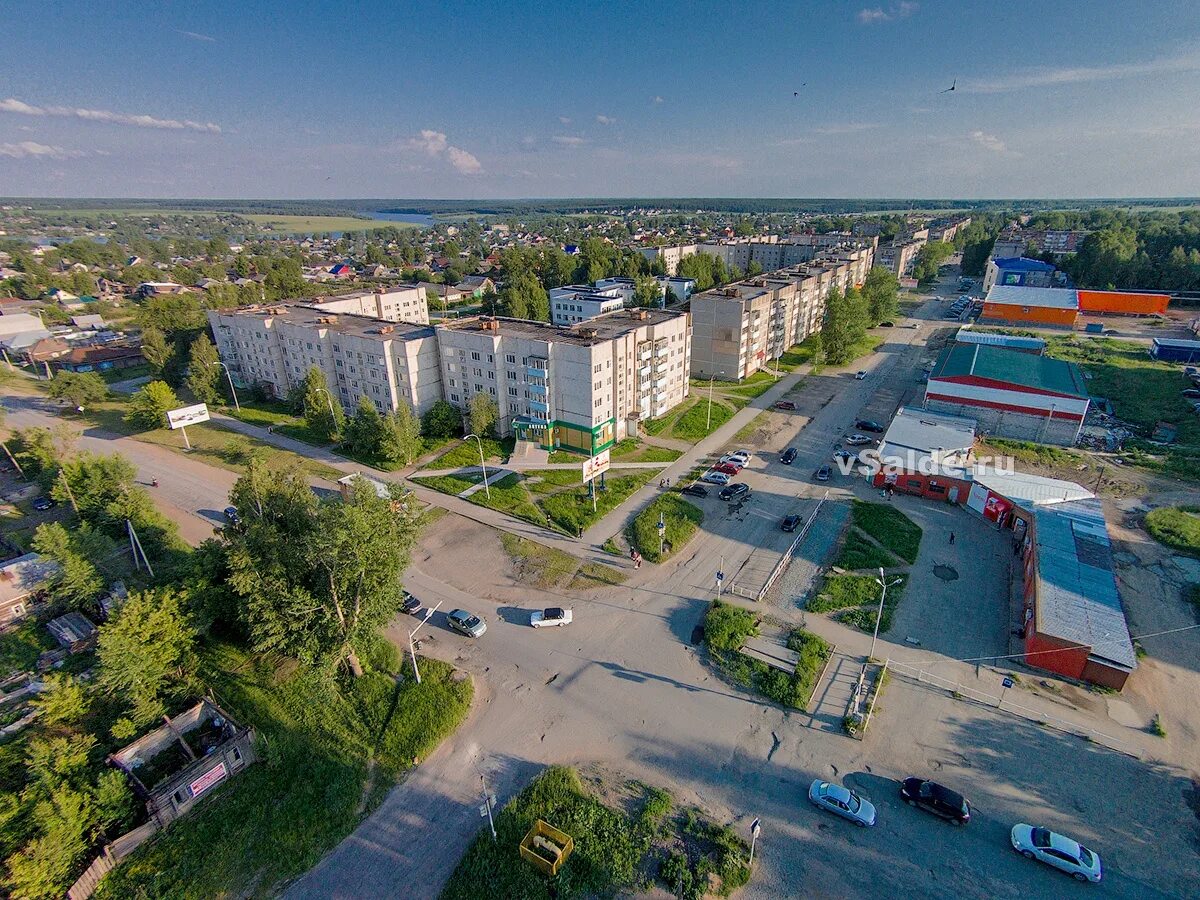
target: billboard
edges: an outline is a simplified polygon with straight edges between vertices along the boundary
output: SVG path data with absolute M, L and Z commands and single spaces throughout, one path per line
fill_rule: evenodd
M 173 410 L 166 412 L 170 429 L 176 429 L 209 421 L 209 414 L 206 404 L 202 403 Z
M 591 480 L 609 469 L 610 465 L 610 450 L 604 450 L 584 461 L 582 469 L 583 479 L 585 483 Z

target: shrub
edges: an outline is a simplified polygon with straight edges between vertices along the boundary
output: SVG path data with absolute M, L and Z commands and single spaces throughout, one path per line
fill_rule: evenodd
M 720 651 L 737 651 L 746 639 L 758 633 L 758 626 L 754 615 L 745 609 L 715 600 L 711 605 L 704 619 L 704 637 L 710 648 Z
M 1154 539 L 1168 547 L 1191 555 L 1200 556 L 1200 506 L 1178 506 L 1176 507 L 1161 507 L 1148 513 L 1145 520 L 1146 529 Z

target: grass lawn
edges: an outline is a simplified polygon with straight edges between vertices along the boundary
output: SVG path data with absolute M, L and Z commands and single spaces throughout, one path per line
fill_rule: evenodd
M 655 499 L 631 522 L 629 538 L 631 545 L 648 561 L 659 562 L 684 547 L 697 531 L 704 518 L 703 511 L 676 493 L 667 493 Z M 661 515 L 665 524 L 665 540 L 664 551 L 660 556 L 657 524 Z
M 800 628 L 793 629 L 786 645 L 800 655 L 794 673 L 789 674 L 738 652 L 745 640 L 759 633 L 757 615 L 743 608 L 716 600 L 711 604 L 704 621 L 704 638 L 711 657 L 719 669 L 737 683 L 751 688 L 782 705 L 803 709 L 807 706 L 819 676 L 832 651 L 832 646 L 822 638 Z
M 480 460 L 480 445 L 473 439 L 469 441 L 458 440 L 446 451 L 424 465 L 423 469 L 446 469 L 479 466 Z M 507 460 L 515 444 L 515 438 L 509 437 L 502 440 L 487 438 L 482 439 L 481 444 L 486 462 L 502 462 Z
M 456 496 L 473 485 L 482 481 L 482 475 L 477 474 L 472 476 L 456 475 L 426 476 L 411 478 L 414 483 L 451 495 Z
M 277 659 L 252 655 L 228 643 L 207 648 L 204 657 L 218 702 L 240 721 L 254 725 L 259 733 L 260 761 L 218 789 L 218 794 L 143 846 L 104 879 L 95 895 L 100 898 L 153 897 L 192 898 L 277 896 L 279 885 L 307 871 L 376 807 L 414 758 L 424 758 L 465 719 L 474 693 L 470 679 L 456 675 L 451 665 L 434 659 L 421 660 L 422 684 L 382 671 L 369 671 L 351 684 Z
M 635 469 L 631 470 L 611 470 L 606 474 L 604 490 L 600 489 L 597 479 L 596 511 L 585 486 L 580 486 L 543 497 L 537 504 L 560 530 L 572 535 L 578 534 L 609 512 L 659 474 L 654 469 Z
M 514 567 L 516 580 L 540 589 L 586 589 L 621 584 L 628 578 L 624 571 L 598 563 L 580 564 L 580 560 L 568 553 L 507 532 L 500 532 L 501 542 Z
M 781 370 L 791 370 L 801 365 L 814 364 L 819 361 L 821 347 L 819 334 L 814 334 L 805 339 L 802 343 L 795 345 L 780 355 L 779 366 Z
M 250 220 L 260 227 L 262 231 L 291 234 L 357 231 L 369 230 L 392 226 L 400 228 L 420 226 L 413 223 L 367 219 L 345 216 L 312 216 L 277 214 L 249 214 L 237 213 L 240 217 Z
M 870 503 L 854 499 L 852 503 L 852 523 L 887 549 L 909 563 L 915 563 L 919 551 L 922 529 L 892 504 L 884 503 Z
M 56 648 L 57 644 L 43 624 L 32 617 L 23 622 L 14 629 L 0 635 L 0 678 L 22 672 L 34 672 L 38 658 L 42 652 Z
M 644 894 L 659 886 L 671 895 L 696 900 L 710 891 L 724 897 L 749 880 L 748 847 L 730 828 L 713 823 L 691 809 L 677 809 L 669 793 L 634 781 L 607 787 L 624 798 L 621 809 L 607 805 L 587 787 L 573 769 L 555 766 L 546 770 L 495 816 L 496 841 L 484 827 L 465 853 L 442 892 L 442 900 L 477 900 L 488 896 L 528 900 Z M 519 855 L 518 845 L 530 828 L 539 819 L 569 834 L 574 840 L 574 851 L 554 878 L 545 877 Z
M 708 399 L 696 403 L 682 413 L 671 428 L 670 437 L 691 442 L 697 442 L 719 428 L 732 417 L 736 410 L 725 400 L 713 398 L 710 416 Z
M 1200 557 L 1200 507 L 1192 506 L 1178 506 L 1154 509 L 1147 514 L 1145 521 L 1147 531 L 1159 542 L 1178 551 Z
M 874 576 L 834 575 L 826 579 L 818 596 L 809 601 L 807 608 L 813 612 L 843 611 L 835 617 L 842 623 L 869 633 L 875 628 L 880 590 Z M 898 577 L 898 582 L 889 586 L 880 624 L 880 633 L 885 633 L 890 629 L 895 610 L 901 599 L 908 580 L 906 575 L 889 576 L 889 581 Z
M 469 502 L 505 513 L 541 526 L 546 523 L 546 517 L 533 502 L 529 493 L 522 484 L 523 480 L 521 475 L 512 473 L 491 484 L 486 490 L 481 489 L 466 498 Z
M 1000 453 L 1012 457 L 1016 460 L 1049 467 L 1064 466 L 1078 466 L 1088 459 L 1081 453 L 1064 448 L 1024 441 L 990 437 L 985 443 Z
M 840 568 L 851 570 L 886 568 L 896 566 L 899 562 L 892 554 L 868 540 L 858 529 L 852 528 L 847 531 L 843 545 L 833 565 Z

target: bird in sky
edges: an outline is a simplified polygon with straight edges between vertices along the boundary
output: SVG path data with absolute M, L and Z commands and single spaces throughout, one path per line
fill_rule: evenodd
M 799 91 L 794 91 L 793 95 L 794 97 L 798 97 L 799 95 Z M 802 89 L 804 86 L 805 88 L 807 83 L 802 83 L 801 85 Z
M 951 87 L 940 91 L 940 93 L 953 92 L 956 88 L 956 77 L 952 82 Z

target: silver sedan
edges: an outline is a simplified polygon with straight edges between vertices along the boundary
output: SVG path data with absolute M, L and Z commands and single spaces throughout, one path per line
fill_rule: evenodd
M 808 799 L 819 808 L 833 813 L 849 820 L 861 827 L 874 826 L 876 822 L 876 809 L 870 802 L 845 787 L 817 779 L 812 782 L 808 794 Z

